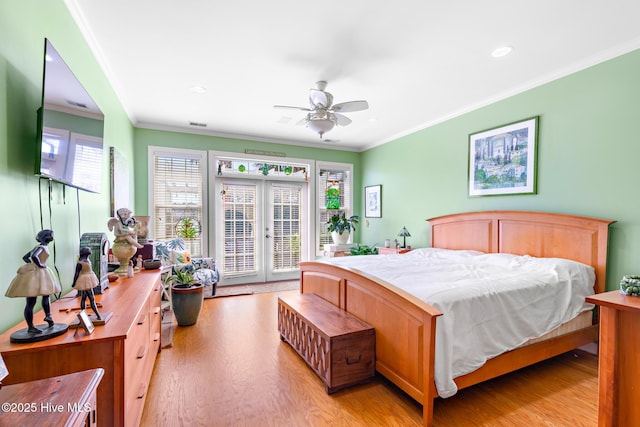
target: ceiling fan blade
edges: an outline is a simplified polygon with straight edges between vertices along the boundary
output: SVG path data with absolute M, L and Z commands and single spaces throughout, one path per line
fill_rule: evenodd
M 350 124 L 351 122 L 352 124 L 352 120 L 345 116 L 341 114 L 337 113 L 333 113 L 334 118 L 335 116 L 336 122 L 339 126 L 345 126 Z
M 297 126 L 306 125 L 309 120 L 308 115 L 306 116 L 294 124 Z
M 279 109 L 292 109 L 302 111 L 314 111 L 310 109 L 305 107 L 289 106 L 278 105 L 274 105 L 274 108 Z
M 369 108 L 368 102 L 364 100 L 360 100 L 356 101 L 352 101 L 341 103 L 335 104 L 331 109 L 336 112 L 353 112 L 358 111 L 365 110 Z
M 314 109 L 320 107 L 325 108 L 330 108 L 333 102 L 333 97 L 331 93 L 326 92 L 322 90 L 314 89 L 310 89 L 310 93 L 309 98 L 310 104 Z

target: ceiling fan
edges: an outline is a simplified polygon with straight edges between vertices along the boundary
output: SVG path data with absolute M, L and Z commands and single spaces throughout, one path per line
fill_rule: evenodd
M 307 115 L 296 124 L 300 125 L 304 125 L 311 130 L 319 134 L 320 138 L 327 132 L 333 129 L 335 125 L 342 126 L 348 125 L 353 121 L 341 113 L 360 111 L 367 109 L 369 106 L 366 100 L 351 101 L 335 104 L 333 104 L 333 95 L 325 90 L 327 83 L 326 81 L 317 81 L 315 89 L 310 89 L 309 100 L 310 108 L 302 107 L 275 105 L 274 108 L 281 109 L 293 109 L 307 112 Z

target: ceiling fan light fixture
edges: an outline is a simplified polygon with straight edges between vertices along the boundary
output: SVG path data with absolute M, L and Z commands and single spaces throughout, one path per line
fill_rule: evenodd
M 300 125 L 304 125 L 322 138 L 325 133 L 330 131 L 336 126 L 347 126 L 353 121 L 342 113 L 361 111 L 369 108 L 368 102 L 363 100 L 344 102 L 333 105 L 333 95 L 325 91 L 327 83 L 325 80 L 316 82 L 317 89 L 310 89 L 309 100 L 310 108 L 281 105 L 274 105 L 274 108 L 299 110 L 307 112 L 306 116 L 295 124 Z
M 312 119 L 307 122 L 307 128 L 316 133 L 322 138 L 325 133 L 330 131 L 334 128 L 335 124 L 332 120 L 324 118 L 315 118 L 317 119 Z

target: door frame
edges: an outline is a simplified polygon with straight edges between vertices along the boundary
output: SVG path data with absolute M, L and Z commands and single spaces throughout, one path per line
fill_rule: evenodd
M 274 156 L 281 153 L 250 154 L 216 151 L 208 151 L 208 157 L 209 170 L 208 175 L 209 208 L 208 212 L 210 228 L 207 238 L 210 251 L 209 256 L 215 258 L 219 269 L 223 272 L 224 260 L 223 253 L 219 253 L 216 243 L 217 223 L 217 209 L 221 199 L 218 188 L 219 181 L 228 178 L 242 178 L 254 181 L 276 181 L 296 183 L 306 183 L 306 191 L 303 187 L 303 212 L 302 225 L 305 235 L 301 249 L 301 261 L 311 260 L 315 253 L 316 236 L 314 223 L 315 219 L 315 160 L 301 159 Z M 288 164 L 305 165 L 307 172 L 306 177 L 265 176 L 261 174 L 242 174 L 235 171 L 218 170 L 219 160 L 231 160 L 277 164 Z M 218 286 L 237 284 L 235 279 L 225 284 L 224 273 Z M 262 246 L 262 250 L 264 254 L 264 239 L 257 244 Z M 264 234 L 264 228 L 260 231 Z

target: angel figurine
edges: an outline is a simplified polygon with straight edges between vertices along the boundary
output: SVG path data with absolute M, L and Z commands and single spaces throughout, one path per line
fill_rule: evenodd
M 143 245 L 139 244 L 137 240 L 138 227 L 135 219 L 132 215 L 132 211 L 126 208 L 121 208 L 116 211 L 117 218 L 111 218 L 107 223 L 109 231 L 113 231 L 115 238 L 114 243 L 125 242 L 139 249 L 143 247 Z

